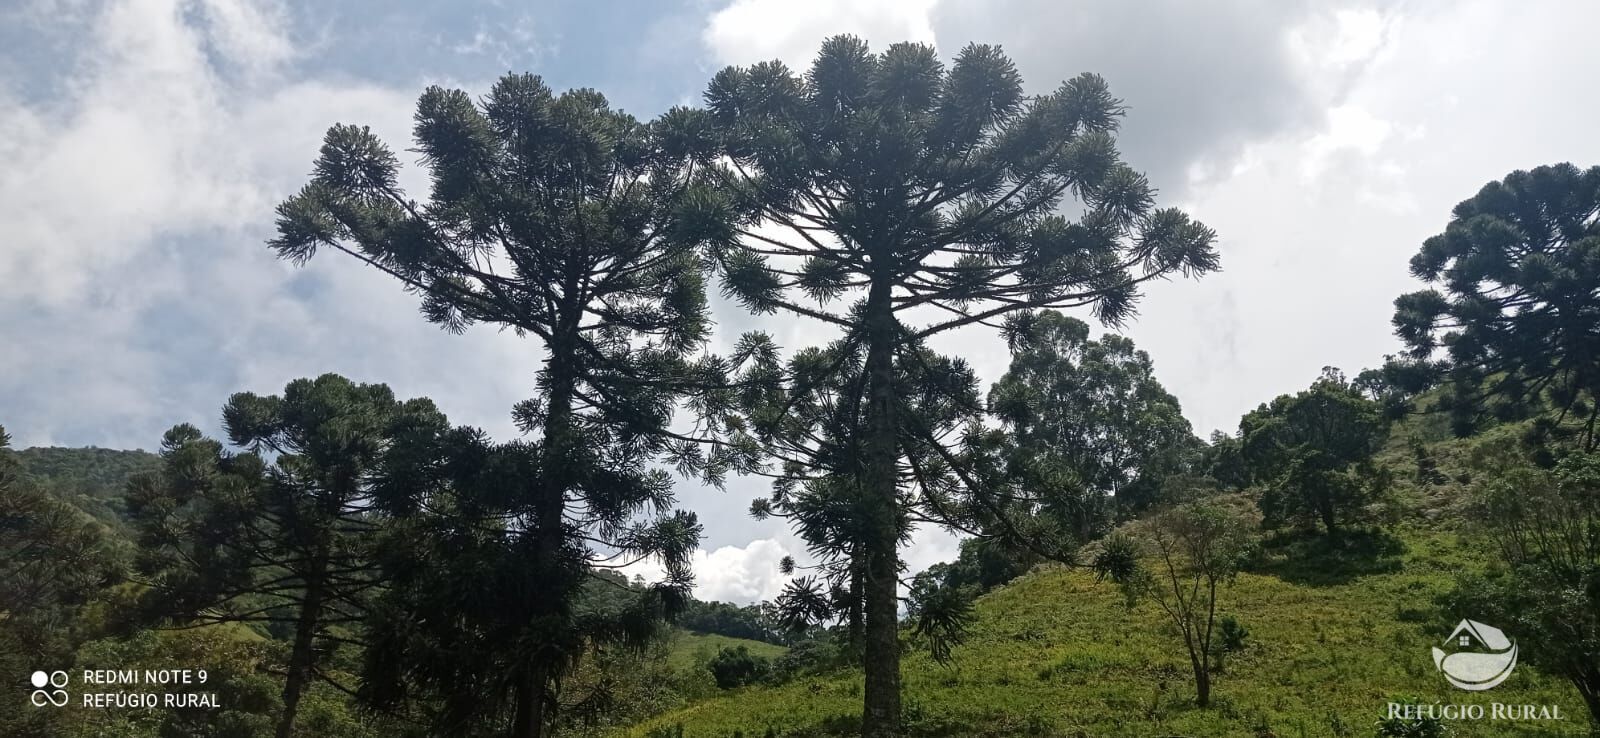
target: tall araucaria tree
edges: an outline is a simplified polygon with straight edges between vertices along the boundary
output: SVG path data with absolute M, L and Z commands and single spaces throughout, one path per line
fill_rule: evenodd
M 756 518 L 775 516 L 787 519 L 813 555 L 821 576 L 793 579 L 774 604 L 781 619 L 793 627 L 836 621 L 844 622 L 852 648 L 863 647 L 866 586 L 865 542 L 874 530 L 873 506 L 863 485 L 865 393 L 863 342 L 847 338 L 797 352 L 780 370 L 770 346 L 746 342 L 738 357 L 756 355 L 752 368 L 743 375 L 743 405 L 751 432 L 779 464 L 770 498 L 758 499 L 751 507 Z M 932 429 L 929 433 L 903 433 L 899 442 L 906 469 L 922 495 L 902 500 L 894 525 L 904 539 L 916 523 L 930 523 L 959 528 L 969 535 L 984 536 L 986 532 L 964 524 L 970 516 L 955 514 L 963 502 L 950 492 L 958 487 L 945 459 L 924 438 L 931 437 L 941 443 L 961 433 L 981 412 L 976 376 L 965 361 L 940 356 L 921 346 L 904 348 L 918 360 L 897 365 L 895 395 Z M 944 631 L 928 628 L 936 644 L 951 640 Z
M 1447 397 L 1458 434 L 1468 434 L 1487 418 L 1512 419 L 1552 410 L 1544 429 L 1574 434 L 1587 451 L 1600 444 L 1600 292 L 1600 165 L 1583 171 L 1568 163 L 1513 172 L 1457 205 L 1443 233 L 1427 239 L 1409 264 L 1412 275 L 1430 284 L 1430 288 L 1396 298 L 1393 322 L 1398 336 L 1408 345 L 1412 360 L 1428 361 L 1443 347 L 1451 391 Z M 1562 426 L 1570 415 L 1578 420 L 1576 431 Z
M 279 236 L 270 244 L 282 257 L 302 264 L 321 248 L 334 248 L 394 277 L 421 298 L 424 317 L 455 332 L 485 322 L 537 337 L 546 349 L 534 398 L 518 404 L 513 413 L 522 430 L 535 435 L 524 470 L 533 477 L 500 500 L 496 513 L 525 578 L 521 587 L 491 593 L 508 597 L 500 616 L 528 625 L 516 643 L 494 645 L 523 659 L 496 685 L 511 692 L 515 736 L 544 736 L 553 722 L 558 682 L 577 656 L 566 637 L 576 626 L 573 604 L 586 569 L 626 555 L 664 557 L 668 576 L 655 591 L 671 604 L 681 602 L 692 579 L 686 557 L 700 531 L 692 516 L 666 514 L 672 499 L 670 477 L 652 462 L 664 461 L 717 482 L 728 468 L 747 466 L 749 455 L 728 444 L 705 448 L 670 431 L 673 414 L 688 387 L 717 388 L 722 384 L 720 362 L 696 356 L 711 326 L 703 285 L 703 242 L 723 235 L 728 227 L 702 181 L 710 154 L 702 137 L 676 120 L 647 124 L 609 107 L 603 95 L 588 89 L 554 95 L 537 76 L 514 74 L 500 79 L 478 104 L 460 90 L 429 88 L 418 102 L 413 136 L 432 183 L 429 201 L 418 204 L 399 188 L 397 157 L 365 128 L 337 124 L 327 134 L 311 183 L 279 207 Z M 702 421 L 717 423 L 727 393 L 708 388 L 692 402 Z M 626 522 L 641 512 L 656 516 L 654 533 L 640 535 Z
M 291 642 L 276 736 L 292 736 L 300 700 L 313 680 L 322 675 L 327 655 L 344 643 L 357 641 L 373 594 L 383 581 L 371 550 L 383 522 L 373 505 L 394 440 L 411 426 L 445 423 L 430 400 L 397 401 L 387 386 L 361 384 L 331 374 L 291 382 L 280 397 L 235 393 L 222 412 L 232 451 L 187 423 L 173 427 L 163 437 L 163 470 L 131 479 L 126 497 L 142 549 L 138 566 L 152 584 L 143 599 L 151 614 L 182 623 L 238 622 L 262 624 Z
M 946 69 L 931 46 L 902 43 L 874 55 L 859 38 L 836 37 L 826 41 L 807 75 L 797 75 L 777 61 L 717 73 L 705 95 L 708 111 L 672 113 L 709 130 L 723 150 L 714 170 L 723 183 L 728 211 L 740 218 L 734 235 L 716 251 L 726 291 L 755 313 L 787 312 L 832 326 L 862 346 L 861 514 L 871 528 L 861 543 L 864 582 L 866 677 L 863 734 L 895 735 L 899 723 L 898 557 L 905 490 L 916 487 L 900 438 L 910 435 L 929 440 L 934 430 L 896 393 L 897 366 L 917 363 L 922 341 L 958 328 L 986 326 L 1008 313 L 1047 307 L 1089 307 L 1100 320 L 1113 324 L 1132 316 L 1139 283 L 1176 274 L 1199 275 L 1218 268 L 1211 230 L 1173 209 L 1156 209 L 1148 180 L 1120 161 L 1114 136 L 1122 109 L 1099 76 L 1081 75 L 1046 95 L 1026 95 L 1014 64 L 995 46 L 970 45 Z M 1083 206 L 1076 220 L 1061 213 L 1070 197 Z

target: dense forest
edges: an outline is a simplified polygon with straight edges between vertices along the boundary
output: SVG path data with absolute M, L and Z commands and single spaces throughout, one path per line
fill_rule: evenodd
M 38 708 L 17 699 L 0 704 L 0 736 L 360 736 L 1257 735 L 1587 735 L 1600 723 L 1600 169 L 1553 163 L 1475 183 L 1410 261 L 1421 290 L 1394 298 L 1393 328 L 1406 350 L 1352 374 L 1335 367 L 1240 417 L 1236 431 L 1199 438 L 1147 354 L 1122 334 L 1148 281 L 1203 278 L 1222 268 L 1214 230 L 1167 205 L 1116 148 L 1124 107 L 1101 77 L 1085 73 L 1042 95 L 1025 95 L 1019 69 L 996 47 L 972 44 L 945 61 L 929 46 L 903 42 L 877 51 L 844 35 L 826 40 L 805 72 L 774 62 L 717 71 L 698 106 L 640 121 L 589 89 L 554 92 L 536 75 L 506 75 L 484 96 L 432 86 L 418 99 L 410 145 L 384 142 L 362 123 L 330 127 L 306 184 L 277 207 L 273 253 L 308 270 L 338 258 L 381 272 L 418 300 L 422 318 L 452 333 L 485 324 L 543 349 L 528 397 L 505 398 L 521 435 L 502 439 L 452 421 L 431 399 L 399 397 L 377 377 L 320 376 L 240 390 L 221 407 L 218 438 L 183 418 L 145 451 L 10 447 L 0 430 L 0 671 L 22 680 L 36 670 L 91 670 L 204 669 L 204 682 L 160 689 L 208 698 L 185 707 Z M 735 475 L 770 480 L 750 515 L 784 521 L 808 547 L 778 597 L 752 606 L 695 600 L 692 561 L 704 527 L 673 495 L 680 483 L 722 486 Z M 1447 691 L 1439 649 L 1460 620 L 1515 635 L 1514 675 L 1495 691 Z M 984 332 L 1004 339 L 1010 367 L 986 387 L 966 357 L 938 352 L 940 338 Z M 959 558 L 910 573 L 901 553 L 919 526 L 961 535 Z M 1487 723 L 1415 707 L 1492 699 L 1546 711 Z M 755 329 L 713 353 L 712 291 L 753 315 Z M 780 346 L 762 322 L 807 321 L 831 331 L 819 346 Z M 396 145 L 419 154 L 428 191 L 404 192 Z M 622 573 L 641 560 L 659 565 L 655 581 Z

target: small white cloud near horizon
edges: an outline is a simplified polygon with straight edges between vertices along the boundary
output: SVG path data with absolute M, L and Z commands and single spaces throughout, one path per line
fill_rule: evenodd
M 776 598 L 790 578 L 781 572 L 780 561 L 791 553 L 784 543 L 775 538 L 751 540 L 746 546 L 723 546 L 711 551 L 696 549 L 691 565 L 695 575 L 694 595 L 698 600 L 730 602 L 743 605 L 756 603 Z M 662 578 L 663 570 L 658 561 L 651 559 L 638 562 L 620 569 L 628 577 L 641 576 L 648 582 Z

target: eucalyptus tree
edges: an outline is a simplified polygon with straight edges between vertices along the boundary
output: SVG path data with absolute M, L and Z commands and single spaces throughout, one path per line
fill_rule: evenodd
M 871 531 L 861 542 L 864 557 L 866 677 L 864 734 L 891 735 L 899 729 L 899 661 L 897 599 L 902 485 L 913 481 L 901 462 L 907 435 L 930 442 L 932 429 L 895 394 L 897 364 L 916 363 L 920 342 L 960 328 L 986 325 L 1008 313 L 1046 307 L 1088 307 L 1102 320 L 1113 324 L 1132 315 L 1139 283 L 1176 274 L 1199 275 L 1217 268 L 1212 231 L 1176 210 L 1156 208 L 1148 180 L 1120 161 L 1114 136 L 1122 108 L 1099 76 L 1083 74 L 1048 94 L 1027 96 L 1015 66 L 996 46 L 968 45 L 947 69 L 930 46 L 902 42 L 875 55 L 856 37 L 826 40 L 807 75 L 797 75 L 778 61 L 724 69 L 708 85 L 705 112 L 676 111 L 673 115 L 718 143 L 722 154 L 713 170 L 722 179 L 726 209 L 740 219 L 732 237 L 716 251 L 727 292 L 757 314 L 783 311 L 828 325 L 861 345 L 863 394 L 860 489 Z M 1076 220 L 1061 214 L 1070 197 L 1084 206 Z
M 1515 419 L 1551 409 L 1549 430 L 1571 432 L 1561 426 L 1572 415 L 1577 421 L 1576 437 L 1587 451 L 1600 446 L 1600 409 L 1600 293 L 1600 165 L 1583 171 L 1569 163 L 1509 173 L 1503 180 L 1488 183 L 1474 196 L 1456 205 L 1444 232 L 1426 240 L 1409 265 L 1413 276 L 1429 284 L 1429 288 L 1396 298 L 1393 322 L 1398 336 L 1409 346 L 1412 359 L 1426 362 L 1444 349 L 1444 363 L 1450 382 L 1449 403 L 1458 433 L 1467 434 L 1487 419 Z
M 386 385 L 361 384 L 330 374 L 289 383 L 280 397 L 235 393 L 223 409 L 223 420 L 233 451 L 185 423 L 166 432 L 162 445 L 163 469 L 130 479 L 127 500 L 141 547 L 138 567 L 151 586 L 142 598 L 151 615 L 178 620 L 180 625 L 231 622 L 258 624 L 291 642 L 276 736 L 292 735 L 300 700 L 311 682 L 323 675 L 328 655 L 346 643 L 358 643 L 373 593 L 383 582 L 371 550 L 383 522 L 373 509 L 392 442 L 410 426 L 445 422 L 429 400 L 398 401 Z
M 545 350 L 534 397 L 518 404 L 512 413 L 523 431 L 538 437 L 529 447 L 528 481 L 499 503 L 498 516 L 531 581 L 544 583 L 531 611 L 506 613 L 540 623 L 508 650 L 525 655 L 526 668 L 517 670 L 515 736 L 542 735 L 553 721 L 556 683 L 576 655 L 563 645 L 580 579 L 569 572 L 606 561 L 621 549 L 641 555 L 671 554 L 662 588 L 681 601 L 691 575 L 680 555 L 699 529 L 663 512 L 672 499 L 670 478 L 650 460 L 664 461 L 718 483 L 726 469 L 748 467 L 749 452 L 736 445 L 703 446 L 671 429 L 674 410 L 691 386 L 700 420 L 716 424 L 725 400 L 719 361 L 696 356 L 712 325 L 703 288 L 703 243 L 728 229 L 703 181 L 704 142 L 679 124 L 645 123 L 612 108 L 592 89 L 553 94 L 536 75 L 505 76 L 477 103 L 464 91 L 431 87 L 418 100 L 414 131 L 417 150 L 432 182 L 427 202 L 417 203 L 400 188 L 398 158 L 366 128 L 338 124 L 328 131 L 310 183 L 278 207 L 278 236 L 270 244 L 282 257 L 302 264 L 323 248 L 341 252 L 391 276 L 420 298 L 424 317 L 454 332 L 484 322 L 539 339 Z M 622 522 L 640 512 L 659 513 L 659 534 L 631 540 Z
M 1040 514 L 1050 517 L 1062 534 L 1084 542 L 1104 534 L 1116 517 L 1129 515 L 1158 500 L 1163 479 L 1185 470 L 1186 456 L 1196 454 L 1200 446 L 1177 401 L 1154 376 L 1153 362 L 1126 337 L 1110 334 L 1090 340 L 1088 324 L 1054 311 L 1042 311 L 1015 322 L 1007 333 L 1013 358 L 1007 372 L 989 391 L 989 407 L 1010 432 L 1014 467 L 1029 478 L 1024 486 L 1057 493 L 1041 496 Z

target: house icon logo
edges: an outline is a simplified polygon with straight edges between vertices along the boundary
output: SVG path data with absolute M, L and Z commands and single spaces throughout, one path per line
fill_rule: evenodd
M 1446 640 L 1446 646 L 1456 650 L 1452 654 L 1434 646 L 1432 653 L 1436 667 L 1452 685 L 1467 691 L 1483 691 L 1497 686 L 1510 675 L 1516 664 L 1518 652 L 1517 646 L 1499 628 L 1464 618 Z

